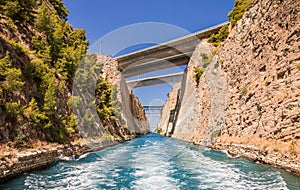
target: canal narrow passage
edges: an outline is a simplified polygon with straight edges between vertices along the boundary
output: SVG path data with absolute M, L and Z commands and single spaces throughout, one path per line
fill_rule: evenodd
M 162 136 L 154 133 L 151 133 L 147 135 L 100 151 L 87 154 L 80 157 L 79 159 L 71 161 L 60 161 L 47 169 L 24 174 L 6 184 L 0 186 L 0 189 L 75 189 L 119 189 L 192 189 L 297 189 L 300 185 L 299 178 L 285 171 L 269 166 L 255 163 L 245 158 L 232 158 L 222 151 L 217 151 Z

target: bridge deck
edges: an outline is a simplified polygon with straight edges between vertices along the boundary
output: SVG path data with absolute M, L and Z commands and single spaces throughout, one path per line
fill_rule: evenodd
M 178 66 L 185 65 L 189 62 L 189 59 L 196 46 L 200 41 L 201 39 L 210 37 L 213 34 L 218 32 L 220 28 L 229 22 L 225 22 L 206 29 L 193 33 L 189 35 L 166 42 L 158 45 L 147 48 L 131 53 L 117 57 L 116 58 L 118 62 L 120 67 L 124 69 L 122 73 L 123 73 L 125 78 L 138 75 L 144 73 Z
M 181 82 L 184 72 L 180 72 L 178 73 L 170 74 L 158 76 L 156 76 L 144 78 L 133 80 L 128 81 L 126 82 L 129 88 L 137 88 L 147 86 L 151 86 L 155 85 L 160 84 L 174 83 Z
M 163 108 L 163 106 L 153 106 L 145 105 L 147 106 L 143 106 L 145 111 L 152 110 L 162 110 Z

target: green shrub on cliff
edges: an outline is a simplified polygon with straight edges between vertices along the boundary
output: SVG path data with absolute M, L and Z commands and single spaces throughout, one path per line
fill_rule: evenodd
M 112 102 L 113 101 L 112 98 L 113 85 L 108 82 L 107 79 L 106 79 L 101 78 L 97 80 L 96 91 L 96 95 L 97 101 L 96 99 L 97 105 L 97 111 L 100 118 L 103 122 L 106 118 L 110 118 L 114 113 Z
M 72 96 L 68 99 L 67 103 L 69 107 L 73 109 L 77 109 L 81 107 L 80 106 L 82 102 L 82 98 L 78 96 Z
M 14 91 L 21 90 L 21 89 L 24 84 L 20 78 L 22 74 L 21 70 L 16 68 L 12 67 L 12 62 L 9 56 L 9 53 L 7 52 L 5 57 L 1 59 L 0 60 L 0 93 L 2 94 L 4 89 L 6 92 L 10 91 Z
M 52 16 L 50 11 L 47 7 L 45 2 L 44 1 L 40 7 L 39 6 L 37 17 L 36 15 L 35 23 L 35 27 L 38 31 L 43 33 L 47 36 L 47 40 L 51 37 L 52 31 L 53 33 L 55 23 L 53 21 L 53 17 L 55 16 Z
M 44 63 L 49 64 L 50 64 L 52 60 L 50 54 L 50 47 L 45 39 L 44 39 L 37 35 L 33 36 L 33 37 L 31 42 L 35 51 L 36 56 L 42 60 L 43 60 Z
M 113 136 L 110 134 L 105 132 L 104 134 L 103 132 L 103 137 L 102 135 L 103 140 L 107 141 L 111 141 L 114 140 L 114 136 Z
M 228 15 L 231 25 L 233 28 L 236 24 L 238 20 L 239 21 L 243 16 L 245 12 L 251 8 L 253 1 L 254 0 L 235 0 L 234 6 L 232 10 Z
M 76 133 L 77 129 L 77 123 L 76 118 L 74 114 L 70 114 L 72 115 L 63 115 L 61 116 L 61 120 L 63 123 L 65 127 L 66 131 L 67 134 L 72 135 L 75 133 Z
M 248 92 L 248 91 L 247 87 L 242 87 L 240 90 L 242 96 L 246 95 Z
M 290 153 L 291 153 L 295 155 L 297 155 L 297 151 L 296 146 L 295 144 L 297 144 L 293 141 L 291 141 L 290 145 L 289 143 L 289 147 Z
M 162 134 L 162 129 L 161 128 L 157 128 L 156 131 L 156 133 L 161 134 Z
M 97 80 L 96 89 L 96 107 L 98 115 L 102 122 L 106 125 L 107 120 L 114 121 L 119 120 L 120 124 L 124 124 L 125 122 L 121 115 L 121 105 L 117 97 L 118 92 L 116 86 L 108 82 L 107 78 L 100 78 Z
M 34 20 L 35 14 L 35 9 L 37 6 L 37 1 L 35 0 L 1 0 L 0 3 L 0 10 L 1 14 L 3 14 L 9 17 L 13 20 L 17 20 L 26 23 L 30 23 Z
M 38 105 L 37 100 L 36 102 L 35 98 L 32 98 L 29 104 L 29 105 L 24 108 L 24 116 L 29 120 L 31 125 L 35 127 L 39 127 L 38 126 L 42 127 L 45 122 L 48 118 L 47 117 L 42 111 Z
M 72 30 L 72 27 L 64 20 L 60 19 L 59 15 L 53 15 L 47 7 L 43 2 L 38 11 L 38 14 L 35 22 L 35 26 L 39 31 L 39 32 L 43 33 L 48 37 L 45 39 L 38 39 L 35 36 L 32 41 L 36 51 L 37 51 L 39 57 L 45 61 L 50 59 L 51 65 L 53 65 L 60 74 L 66 79 L 71 79 L 74 75 L 74 73 L 81 59 L 85 56 L 87 51 L 87 47 L 89 43 L 86 39 L 86 35 L 84 30 L 80 30 L 78 29 Z M 60 0 L 55 0 L 56 4 Z M 63 15 L 66 13 L 62 13 Z
M 246 11 L 250 9 L 252 5 L 253 1 L 254 0 L 235 0 L 234 6 L 232 10 L 228 15 L 229 20 L 231 24 L 231 27 L 233 27 L 236 25 L 237 21 L 241 19 Z M 228 37 L 229 33 L 229 27 L 228 25 L 224 25 L 219 31 L 217 34 L 213 34 L 209 39 L 208 41 L 209 43 L 213 43 L 216 47 L 218 46 Z
M 213 142 L 216 138 L 221 136 L 221 130 L 216 130 L 212 132 L 211 135 L 211 141 Z
M 202 62 L 203 62 L 205 67 L 210 63 L 212 59 L 210 58 L 211 56 L 209 58 L 207 54 L 202 52 L 200 55 L 202 58 Z
M 49 0 L 49 1 L 54 7 L 57 12 L 57 14 L 58 14 L 60 18 L 65 19 L 66 19 L 69 13 L 69 12 L 61 0 Z
M 5 106 L 6 112 L 14 116 L 16 116 L 22 114 L 22 110 L 23 111 L 19 103 L 17 102 L 6 102 Z
M 85 89 L 87 94 L 93 96 L 95 92 L 95 101 L 91 102 L 90 108 L 96 104 L 97 112 L 101 121 L 105 124 L 106 119 L 113 119 L 111 120 L 118 119 L 122 123 L 120 104 L 117 98 L 118 92 L 116 86 L 108 82 L 107 78 L 98 77 L 101 72 L 102 74 L 102 69 L 104 64 L 100 62 L 97 62 L 97 57 L 93 54 L 86 56 L 81 65 L 78 69 L 75 79 L 77 83 L 76 86 L 82 89 Z M 79 102 L 77 101 L 79 97 L 77 98 L 74 97 L 73 104 L 75 107 Z M 94 84 L 96 80 L 96 88 L 94 92 Z M 71 99 L 68 104 L 71 104 Z
M 76 121 L 66 100 L 69 95 L 76 69 L 82 59 L 87 53 L 87 47 L 89 43 L 86 39 L 86 35 L 84 30 L 73 29 L 71 25 L 67 23 L 67 19 L 68 11 L 61 0 L 38 1 L 34 0 L 4 0 L 0 2 L 0 16 L 8 20 L 8 29 L 17 34 L 22 33 L 27 37 L 26 40 L 22 39 L 4 39 L 0 38 L 1 48 L 5 51 L 11 52 L 11 56 L 1 54 L 0 65 L 0 105 L 3 109 L 3 121 L 14 124 L 16 115 L 20 115 L 24 119 L 25 125 L 36 127 L 41 135 L 42 140 L 48 140 L 63 143 L 76 132 Z M 14 140 L 20 125 L 8 128 L 11 132 L 10 140 Z M 27 131 L 30 137 L 31 131 Z M 16 101 L 22 98 L 22 101 Z
M 84 30 L 78 29 L 76 29 L 69 33 L 68 32 L 67 39 L 68 39 L 66 44 L 62 44 L 57 61 L 54 65 L 57 70 L 66 78 L 64 79 L 73 79 L 76 70 L 81 60 L 86 56 L 87 48 L 87 47 L 89 43 L 86 39 L 86 35 Z M 94 70 L 97 68 L 93 68 Z M 94 65 L 97 66 L 99 65 Z
M 56 102 L 56 88 L 55 84 L 56 80 L 54 76 L 50 77 L 46 77 L 49 78 L 48 83 L 49 84 L 45 92 L 44 96 L 44 100 L 43 111 L 49 116 L 53 114 L 55 110 Z
M 223 64 L 224 63 L 224 59 L 222 58 L 220 58 L 219 61 L 220 64 Z
M 300 72 L 300 65 L 299 63 L 296 67 Z
M 22 53 L 26 54 L 30 53 L 28 52 L 30 51 L 21 44 L 12 40 L 8 40 L 7 42 L 14 47 L 15 51 L 19 54 L 23 54 Z
M 121 104 L 118 99 L 117 94 L 118 96 L 118 90 L 116 85 L 113 85 L 112 94 L 112 104 L 114 116 L 118 117 L 117 118 L 121 123 L 125 122 L 122 117 L 121 114 Z
M 217 34 L 213 34 L 209 39 L 208 41 L 209 43 L 213 43 L 216 47 L 220 45 L 221 41 L 222 42 L 228 37 L 229 33 L 229 29 L 228 25 L 224 25 L 219 31 Z
M 203 74 L 205 70 L 204 68 L 197 66 L 196 67 L 195 65 L 194 70 L 195 75 L 193 77 L 195 80 L 197 84 L 198 87 L 200 80 L 200 79 Z

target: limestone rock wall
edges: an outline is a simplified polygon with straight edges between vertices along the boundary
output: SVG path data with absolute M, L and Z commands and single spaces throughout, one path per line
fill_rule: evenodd
M 284 167 L 293 173 L 297 175 L 299 175 L 300 167 L 298 160 L 296 160 L 292 157 L 275 152 L 271 154 L 265 149 L 261 149 L 257 147 L 252 145 L 233 143 L 215 143 L 213 146 L 214 149 L 226 149 L 230 155 L 236 156 L 240 156 L 241 155 L 256 161 L 272 165 Z
M 285 1 L 274 0 L 259 0 L 244 16 L 243 18 L 232 31 L 228 39 L 221 48 L 219 55 L 225 62 L 220 66 L 225 75 L 226 85 L 228 91 L 227 96 L 226 113 L 222 129 L 222 134 L 232 136 L 245 137 L 250 135 L 287 141 L 300 139 L 300 72 L 299 68 L 300 60 L 300 1 L 289 0 Z
M 192 141 L 199 144 L 208 145 L 211 143 L 212 135 L 220 131 L 225 107 L 225 102 L 226 90 L 224 85 L 223 76 L 217 59 L 213 58 L 209 64 L 206 63 L 202 55 L 204 54 L 210 56 L 214 48 L 212 45 L 203 40 L 196 48 L 189 62 L 185 76 L 180 89 L 181 92 L 178 104 L 180 105 L 177 118 L 172 137 L 188 141 Z M 194 77 L 195 75 L 194 68 L 199 67 L 205 68 L 205 71 L 200 79 L 199 84 L 196 83 Z
M 220 66 L 225 76 L 227 92 L 226 101 L 226 110 L 222 127 L 222 134 L 215 147 L 219 149 L 228 149 L 228 144 L 237 144 L 241 146 L 232 146 L 232 151 L 253 159 L 253 156 L 249 156 L 250 151 L 244 148 L 250 145 L 255 147 L 259 150 L 256 158 L 263 162 L 282 166 L 300 174 L 300 86 L 300 2 L 291 0 L 284 1 L 276 0 L 272 1 L 268 0 L 257 0 L 254 5 L 244 16 L 238 23 L 222 46 L 219 52 L 219 57 L 225 61 Z
M 180 101 L 180 106 L 176 123 L 174 131 L 172 137 L 188 141 L 192 141 L 193 135 L 199 123 L 200 118 L 199 111 L 200 113 L 199 95 L 197 92 L 197 84 L 193 78 L 194 74 L 194 67 L 197 66 L 203 65 L 202 59 L 199 52 L 209 53 L 209 45 L 207 44 L 200 43 L 196 48 L 192 56 L 190 61 L 185 75 L 183 79 L 181 87 L 181 93 L 179 101 Z
M 107 119 L 106 122 L 110 135 L 115 139 L 105 139 L 102 142 L 101 135 L 102 137 L 101 129 L 99 133 L 95 135 L 95 131 L 93 131 L 93 138 L 85 138 L 75 142 L 70 142 L 70 144 L 66 145 L 51 144 L 47 146 L 41 145 L 34 147 L 39 150 L 23 150 L 19 152 L 21 150 L 11 149 L 0 153 L 0 183 L 5 182 L 13 177 L 20 175 L 21 173 L 30 171 L 35 169 L 44 168 L 50 165 L 59 157 L 70 157 L 72 158 L 77 157 L 85 153 L 102 149 L 106 147 L 111 146 L 123 141 L 130 140 L 140 135 L 144 135 L 150 131 L 149 123 L 148 122 L 143 109 L 137 97 L 130 91 L 128 89 L 124 79 L 121 74 L 117 69 L 117 63 L 112 57 L 101 55 L 97 55 L 97 61 L 104 63 L 102 70 L 102 77 L 107 77 L 108 81 L 109 82 L 117 86 L 117 97 L 121 107 L 121 114 L 124 121 Z M 94 125 L 98 128 L 102 128 L 101 122 Z M 93 123 L 100 120 L 92 120 Z M 0 150 L 4 150 L 4 148 L 0 146 Z M 89 93 L 85 93 L 86 95 L 90 95 Z
M 98 61 L 104 63 L 103 72 L 102 76 L 103 78 L 107 77 L 108 82 L 117 86 L 117 90 L 118 92 L 117 97 L 121 107 L 122 112 L 122 116 L 125 121 L 125 125 L 130 131 L 135 132 L 139 134 L 142 134 L 150 132 L 150 126 L 142 106 L 138 99 L 131 90 L 129 91 L 125 80 L 122 74 L 118 69 L 118 62 L 111 57 L 102 55 L 98 55 Z
M 267 163 L 280 165 L 300 174 L 300 60 L 300 1 L 290 0 L 285 1 L 279 0 L 256 0 L 250 9 L 230 32 L 229 36 L 221 45 L 200 79 L 199 85 L 195 84 L 193 66 L 204 67 L 203 52 L 209 54 L 214 48 L 204 40 L 197 46 L 189 63 L 186 77 L 181 86 L 182 96 L 180 100 L 180 109 L 173 137 L 218 149 L 226 149 L 234 153 Z
M 163 108 L 161 117 L 157 127 L 157 129 L 156 131 L 161 134 L 167 134 L 171 132 L 173 127 L 173 122 L 169 122 L 170 115 L 170 111 L 175 109 L 177 101 L 178 94 L 178 90 L 180 89 L 181 84 L 175 84 L 172 89 L 172 91 L 168 94 L 168 98 Z
M 78 140 L 85 141 L 84 146 L 89 147 L 89 151 L 95 150 L 134 138 L 151 131 L 143 109 L 138 100 L 128 89 L 121 73 L 118 69 L 118 63 L 111 57 L 100 55 L 87 55 L 87 50 L 88 43 L 85 39 L 85 32 L 81 30 L 75 30 L 67 23 L 59 21 L 59 16 L 50 2 L 46 2 L 53 25 L 55 21 L 55 32 L 48 35 L 46 31 L 40 31 L 33 20 L 25 22 L 12 18 L 0 13 L 0 55 L 1 61 L 9 52 L 9 60 L 5 60 L 4 69 L 13 68 L 15 74 L 9 82 L 16 86 L 5 89 L 0 88 L 0 183 L 10 176 L 14 176 L 26 171 L 46 166 L 54 161 L 57 152 L 46 151 L 47 153 L 32 151 L 33 157 L 29 156 L 18 160 L 12 152 L 27 151 L 34 148 L 44 148 L 44 146 L 38 147 L 32 145 L 37 142 L 45 142 L 50 143 L 55 147 L 59 147 L 56 143 L 71 144 Z M 116 85 L 117 89 L 117 97 L 121 112 L 122 118 L 113 118 L 114 115 L 109 118 L 105 118 L 107 126 L 103 126 L 97 115 L 95 104 L 95 90 L 92 78 L 98 78 L 98 75 L 92 76 L 95 72 L 88 72 L 90 64 L 83 63 L 92 63 L 96 59 L 104 64 L 102 70 L 102 78 L 107 77 L 109 83 Z M 59 28 L 61 44 L 57 44 L 52 35 L 56 35 Z M 13 150 L 6 155 L 2 156 L 3 147 L 8 147 Z M 6 83 L 6 76 L 0 73 L 0 84 Z M 78 77 L 74 76 L 75 69 L 82 71 L 83 76 Z M 75 85 L 79 79 L 85 87 L 80 88 Z M 40 0 L 38 7 L 33 9 L 33 14 L 37 13 L 37 8 L 42 8 Z M 75 150 L 69 154 L 80 154 L 84 152 Z M 77 104 L 77 109 L 72 108 L 71 104 Z M 67 154 L 65 149 L 61 149 L 63 155 Z M 19 85 L 13 84 L 17 81 Z M 81 95 L 76 96 L 74 92 Z M 21 71 L 19 75 L 16 71 Z M 54 47 L 55 51 L 51 52 Z
M 35 151 L 25 151 L 19 152 L 15 154 L 10 152 L 5 152 L 0 154 L 0 183 L 5 182 L 10 179 L 21 174 L 21 173 L 30 171 L 36 169 L 40 169 L 45 168 L 55 162 L 55 160 L 59 157 L 63 158 L 66 157 L 74 158 L 85 153 L 93 151 L 90 147 L 85 145 L 77 144 L 75 145 L 62 145 L 54 147 L 46 147 L 42 149 Z

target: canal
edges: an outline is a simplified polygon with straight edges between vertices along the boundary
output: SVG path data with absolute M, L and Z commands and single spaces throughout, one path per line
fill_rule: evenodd
M 146 136 L 135 139 L 100 151 L 87 154 L 80 157 L 79 159 L 70 161 L 59 161 L 52 166 L 46 169 L 23 174 L 23 175 L 3 185 L 0 185 L 0 189 L 9 189 L 13 190 L 22 189 L 112 189 L 185 189 L 300 189 L 300 178 L 293 175 L 281 169 L 275 168 L 271 166 L 256 163 L 244 158 L 232 158 L 224 152 L 194 145 L 174 139 L 165 137 L 154 133 L 151 133 Z

